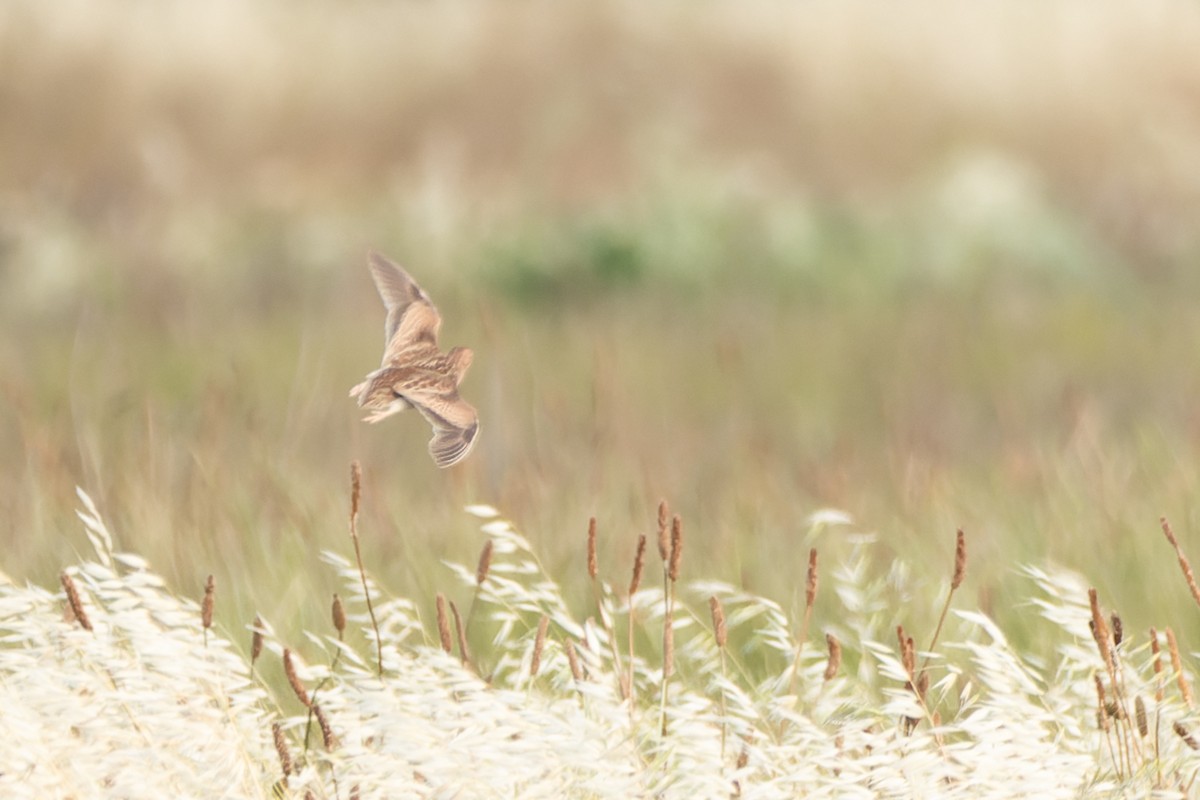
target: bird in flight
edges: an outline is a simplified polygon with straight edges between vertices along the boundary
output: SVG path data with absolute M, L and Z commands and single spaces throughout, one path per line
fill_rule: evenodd
M 466 457 L 474 444 L 479 427 L 476 409 L 459 396 L 458 387 L 473 359 L 473 353 L 469 348 L 455 347 L 445 354 L 439 350 L 437 338 L 442 319 L 429 297 L 404 269 L 379 253 L 368 253 L 368 266 L 386 309 L 385 346 L 381 367 L 367 375 L 364 380 L 348 392 L 368 414 L 363 420 L 373 424 L 410 407 L 417 409 L 434 430 L 428 446 L 429 452 L 438 468 L 450 467 Z

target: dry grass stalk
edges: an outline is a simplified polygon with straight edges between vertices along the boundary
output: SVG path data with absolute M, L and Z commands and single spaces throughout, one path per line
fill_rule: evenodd
M 446 598 L 442 593 L 438 593 L 435 598 L 436 618 L 437 628 L 442 649 L 447 653 L 452 653 L 453 645 L 446 605 Z
M 314 703 L 311 710 L 317 718 L 318 724 L 322 734 L 323 743 L 326 751 L 332 752 L 337 748 L 338 742 L 327 717 L 323 709 L 320 704 Z
M 253 625 L 251 644 L 251 655 L 250 662 L 252 668 L 260 655 L 263 647 L 263 623 L 260 616 L 256 615 Z
M 663 629 L 663 657 L 661 691 L 660 722 L 660 734 L 665 737 L 667 731 L 667 706 L 669 686 L 669 679 L 673 675 L 674 661 L 674 635 L 672 606 L 668 604 L 668 609 L 664 618 Z
M 1175 551 L 1177 558 L 1185 579 L 1196 603 L 1200 606 L 1200 586 L 1198 586 L 1190 564 L 1179 543 L 1166 517 L 1161 517 L 1160 522 L 1163 532 Z
M 64 570 L 60 575 L 60 580 L 65 592 L 69 608 L 75 618 L 83 628 L 89 632 L 93 631 L 93 627 L 80 598 L 77 588 L 72 577 Z
M 594 581 L 598 578 L 598 565 L 596 537 L 597 537 L 597 521 L 594 516 L 589 519 L 587 535 L 587 570 L 590 579 Z
M 355 460 L 351 464 L 351 510 L 349 520 L 349 528 L 358 567 L 363 588 L 364 596 L 375 635 L 377 655 L 377 674 L 381 679 L 383 674 L 383 644 L 367 580 L 362 557 L 356 522 L 360 506 L 362 469 L 359 461 Z
M 709 601 L 714 637 L 719 652 L 722 682 L 727 679 L 727 672 L 725 650 L 727 643 L 727 630 L 726 619 L 719 599 L 714 594 Z M 727 711 L 724 686 L 722 685 L 720 692 L 720 709 L 722 721 L 721 728 L 721 758 L 723 763 L 725 758 L 727 738 L 727 725 L 725 721 Z
M 1189 709 L 1194 708 L 1194 699 L 1190 685 L 1184 673 L 1179 649 L 1175 635 L 1171 627 L 1166 627 L 1165 632 L 1173 669 L 1182 698 Z
M 347 623 L 344 605 L 339 595 L 335 592 L 333 596 L 331 612 L 332 618 L 332 622 L 338 634 L 339 641 L 343 640 L 345 628 Z
M 285 649 L 283 653 L 283 662 L 285 674 L 289 684 L 300 702 L 307 708 L 311 708 L 312 704 L 308 693 L 297 673 L 294 665 L 292 653 L 290 649 Z
M 954 563 L 950 587 L 937 624 L 921 666 L 922 674 L 927 667 L 930 656 L 934 651 L 941 634 L 955 592 L 961 585 L 964 579 L 967 559 L 964 533 L 961 528 L 956 531 L 956 543 Z
M 633 672 L 634 668 L 634 653 L 636 618 L 636 610 L 632 599 L 639 589 L 643 573 L 647 543 L 647 537 L 642 533 L 638 539 L 627 596 L 628 611 L 627 630 L 628 662 L 628 671 L 625 675 L 624 680 L 625 687 L 624 694 L 632 700 L 630 710 L 632 714 L 635 685 Z
M 831 634 L 826 633 L 826 639 L 829 653 L 827 665 L 824 674 L 824 680 L 827 682 L 835 677 L 840 668 L 842 656 L 842 650 L 839 640 Z
M 466 630 L 456 604 L 450 600 L 449 605 L 454 624 L 457 643 L 459 648 L 460 660 L 463 665 L 468 665 L 471 661 L 466 636 Z
M 282 726 L 279 722 L 272 722 L 272 730 L 274 745 L 279 758 L 283 776 L 283 782 L 286 787 L 289 776 L 293 774 L 294 766 L 285 735 Z
M 806 642 L 819 583 L 818 556 L 816 548 L 811 548 L 808 560 L 808 567 L 806 575 L 805 606 L 793 661 L 790 691 L 798 700 L 801 659 Z
M 204 634 L 205 645 L 207 646 L 208 636 L 208 630 L 211 628 L 213 620 L 215 587 L 214 576 L 211 574 L 207 576 L 202 604 L 202 626 Z
M 549 625 L 549 616 L 543 615 L 540 619 L 535 638 L 530 667 L 530 677 L 536 677 L 540 669 L 541 658 Z

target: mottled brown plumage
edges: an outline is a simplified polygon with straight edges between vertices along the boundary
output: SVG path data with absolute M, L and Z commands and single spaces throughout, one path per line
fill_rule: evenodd
M 472 361 L 473 353 L 469 348 L 456 347 L 444 354 L 438 349 L 437 336 L 441 321 L 440 315 L 428 296 L 402 268 L 376 252 L 370 252 L 368 262 L 372 275 L 387 312 L 385 327 L 385 349 L 381 366 L 350 390 L 350 397 L 357 399 L 359 406 L 371 412 L 363 419 L 373 424 L 410 407 L 417 409 L 433 428 L 434 434 L 428 449 L 438 467 L 446 468 L 465 458 L 473 446 L 478 430 L 477 411 L 459 396 L 458 387 Z

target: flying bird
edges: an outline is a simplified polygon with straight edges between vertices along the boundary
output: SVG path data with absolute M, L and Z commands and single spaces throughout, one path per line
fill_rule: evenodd
M 368 253 L 368 266 L 386 309 L 385 346 L 381 367 L 367 375 L 364 380 L 348 392 L 368 414 L 363 420 L 374 424 L 412 406 L 432 425 L 434 435 L 427 446 L 437 467 L 448 468 L 466 457 L 474 444 L 479 428 L 476 409 L 459 396 L 458 388 L 473 359 L 473 351 L 464 347 L 455 347 L 446 353 L 440 351 L 437 340 L 442 318 L 429 297 L 404 269 L 379 253 Z

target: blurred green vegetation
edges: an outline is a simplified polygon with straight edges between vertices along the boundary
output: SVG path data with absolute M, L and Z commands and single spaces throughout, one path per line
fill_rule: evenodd
M 476 7 L 218 3 L 204 13 L 139 5 L 130 25 L 76 4 L 60 15 L 20 2 L 0 15 L 0 96 L 17 112 L 0 117 L 0 430 L 0 531 L 9 575 L 49 581 L 80 544 L 73 487 L 88 489 L 126 548 L 144 554 L 186 593 L 216 572 L 230 627 L 262 611 L 282 628 L 317 628 L 337 581 L 319 561 L 320 549 L 347 550 L 348 462 L 360 458 L 366 471 L 364 545 L 369 570 L 400 594 L 429 598 L 446 583 L 439 559 L 473 562 L 483 539 L 461 506 L 486 501 L 516 521 L 581 601 L 587 594 L 581 554 L 588 516 L 600 518 L 604 574 L 624 583 L 637 534 L 650 531 L 660 496 L 685 518 L 689 575 L 725 579 L 785 603 L 797 602 L 809 545 L 833 568 L 847 547 L 844 531 L 809 532 L 810 513 L 841 507 L 877 537 L 878 574 L 903 555 L 932 587 L 949 577 L 955 527 L 968 531 L 972 599 L 1019 630 L 1027 613 L 1010 590 L 1016 565 L 1049 559 L 1083 572 L 1133 627 L 1171 624 L 1200 639 L 1157 518 L 1165 513 L 1199 559 L 1200 376 L 1192 367 L 1200 331 L 1198 120 L 1179 109 L 1200 83 L 1197 12 L 1172 4 L 1090 11 L 1055 3 L 1031 40 L 1026 9 L 964 9 L 930 1 L 908 18 L 870 4 L 730 7 Z M 368 428 L 344 393 L 378 361 L 383 314 L 363 262 L 370 245 L 405 263 L 442 308 L 444 343 L 478 351 L 463 393 L 481 410 L 481 445 L 461 469 L 439 474 L 425 455 L 426 426 L 416 417 Z M 935 617 L 935 591 L 913 607 L 914 630 Z M 890 59 L 890 84 L 854 54 Z M 835 599 L 824 596 L 814 626 L 836 622 Z

